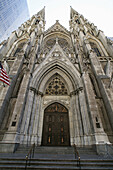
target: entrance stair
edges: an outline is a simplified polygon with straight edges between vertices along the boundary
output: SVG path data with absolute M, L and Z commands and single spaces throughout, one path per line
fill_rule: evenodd
M 35 147 L 34 158 L 32 158 L 30 162 L 30 167 L 29 164 L 29 160 L 27 163 L 28 163 L 26 168 L 26 157 L 30 147 L 20 146 L 19 147 L 15 153 L 0 153 L 0 170 L 2 169 L 5 170 L 9 169 L 12 170 L 12 169 L 17 170 L 27 169 L 34 170 L 32 169 L 43 170 L 72 170 L 76 169 L 93 170 L 108 170 L 112 169 L 113 170 L 113 159 L 110 157 L 100 156 L 96 154 L 95 150 L 94 150 L 91 148 L 77 148 L 81 159 L 80 158 L 80 163 L 77 158 L 77 156 L 75 160 L 75 156 L 74 149 L 73 147 Z

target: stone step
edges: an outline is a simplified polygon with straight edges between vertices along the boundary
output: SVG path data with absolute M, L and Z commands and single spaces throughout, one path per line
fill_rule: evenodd
M 75 170 L 80 170 L 80 168 L 78 167 L 64 167 L 66 166 L 62 167 L 58 166 L 60 167 L 50 167 L 42 166 L 34 167 L 36 166 L 32 167 L 34 166 L 28 166 L 27 169 L 31 170 L 35 169 L 40 170 L 72 170 L 77 169 Z M 20 167 L 16 166 L 0 166 L 0 169 L 5 170 L 9 169 L 10 170 L 15 169 L 13 170 L 17 169 L 15 170 L 20 170 L 24 169 L 25 170 L 25 167 L 21 166 Z M 109 168 L 108 166 L 108 168 L 100 167 L 84 167 L 84 170 L 113 170 L 113 168 Z
M 65 164 L 61 165 L 53 165 L 55 164 L 51 165 L 50 164 L 48 165 L 43 165 L 37 164 L 39 165 L 34 164 L 33 166 L 31 163 L 30 167 L 28 164 L 27 169 L 39 169 L 37 170 L 44 169 L 53 169 L 51 170 L 60 169 L 64 169 L 62 170 L 69 169 L 81 169 L 79 168 L 84 169 L 88 169 L 86 170 L 90 169 L 94 169 L 98 170 L 96 169 L 106 170 L 104 169 L 108 170 L 112 169 L 113 170 L 113 166 L 108 166 L 110 165 L 106 166 L 98 165 L 100 166 L 96 165 L 93 166 L 91 165 L 86 166 L 88 165 L 83 166 L 85 165 L 81 165 L 81 167 L 74 165 L 63 165 Z M 14 169 L 25 169 L 25 163 L 24 165 L 20 164 L 21 165 L 15 164 L 11 164 L 13 165 L 8 164 L 2 165 L 0 163 L 0 169 L 11 169 L 9 170 Z
M 113 169 L 113 160 L 109 159 L 110 160 L 104 159 L 95 159 L 91 160 L 87 159 L 82 159 L 80 162 L 80 168 L 78 165 L 78 161 L 76 160 L 66 159 L 68 160 L 63 159 L 57 160 L 59 159 L 39 159 L 33 158 L 30 163 L 30 167 L 28 164 L 27 169 L 39 169 L 37 170 L 46 169 L 54 169 L 52 170 L 60 169 L 64 169 L 62 170 L 69 169 L 80 169 L 81 166 L 81 169 L 98 169 L 105 170 Z M 14 155 L 16 154 L 12 154 L 12 157 L 1 157 L 0 160 L 0 169 L 25 169 L 26 161 L 24 157 L 24 159 L 20 158 L 15 158 Z
M 77 147 L 77 151 L 78 151 L 80 155 L 83 154 L 97 155 L 97 154 L 96 150 L 92 149 L 94 148 L 84 147 L 79 148 L 81 147 Z
M 81 158 L 80 163 L 80 165 L 77 159 L 75 159 L 74 148 L 75 147 L 46 147 L 42 146 L 40 147 L 36 146 L 35 149 L 34 159 L 33 157 L 30 162 L 30 167 L 29 164 L 29 160 L 28 163 L 27 169 L 47 170 L 72 170 L 76 169 L 93 170 L 108 170 L 112 169 L 113 170 L 113 159 L 110 159 L 98 156 L 94 150 L 92 150 L 94 149 L 89 147 L 81 148 L 77 148 Z M 7 153 L 1 154 L 0 155 L 0 169 L 5 169 L 3 170 L 10 169 L 15 169 L 19 170 L 21 169 L 25 169 L 26 163 L 26 159 L 25 159 L 30 147 L 24 145 L 20 145 L 17 151 L 16 152 L 11 154 L 11 153 L 5 154 Z
M 44 153 L 53 154 L 59 154 L 57 153 L 62 154 L 70 154 L 74 153 L 74 148 L 72 147 L 44 147 L 40 146 L 42 147 L 35 147 L 35 153 L 41 153 L 46 154 Z M 20 153 L 29 151 L 29 147 L 24 146 L 20 146 L 17 150 L 16 153 Z
M 63 162 L 65 161 L 61 162 L 57 162 L 59 161 L 53 162 L 55 161 L 48 162 L 50 161 L 46 162 L 48 161 L 45 162 L 41 161 L 32 161 L 34 160 L 30 161 L 31 166 L 37 165 L 36 166 L 40 165 L 41 167 L 41 165 L 48 166 L 57 166 L 55 167 L 60 166 L 77 166 L 78 162 L 77 161 L 71 162 L 71 161 L 69 162 L 65 162 L 67 161 Z M 80 161 L 80 166 L 97 166 L 95 167 L 99 166 L 103 167 L 102 166 L 106 167 L 110 166 L 108 167 L 113 167 L 113 163 L 107 162 L 108 163 L 102 162 L 94 162 L 96 163 L 92 162 L 84 162 Z M 19 165 L 17 166 L 21 165 L 25 165 L 26 164 L 25 160 L 21 161 L 9 161 L 5 160 L 3 161 L 4 160 L 0 161 L 0 165 L 5 165 L 3 164 L 8 165 Z
M 32 158 L 32 161 L 45 162 L 77 162 L 77 160 L 75 159 L 47 159 L 49 158 L 44 159 L 38 158 L 38 159 L 36 158 Z M 113 159 L 109 159 L 103 158 L 105 159 L 82 159 L 79 161 L 84 162 L 91 162 L 96 163 L 94 162 L 99 163 L 103 163 L 103 162 L 107 163 L 111 162 L 109 163 L 113 163 Z M 5 160 L 10 161 L 24 161 L 25 159 L 26 158 L 15 157 L 15 154 L 13 154 L 10 156 L 9 157 L 7 153 L 7 157 L 4 157 L 4 154 L 1 158 L 0 156 L 0 162 L 2 160 L 3 161 L 7 161 Z
M 74 154 L 74 148 L 72 147 L 45 147 L 41 146 L 37 147 L 36 145 L 35 149 L 35 153 L 42 154 L 48 154 L 46 153 L 51 154 Z M 95 151 L 91 148 L 77 148 L 77 149 L 80 155 L 81 154 L 88 154 L 92 155 L 90 154 L 94 155 L 92 154 L 96 155 L 96 151 Z M 17 153 L 22 153 L 22 152 L 26 153 L 28 152 L 30 147 L 25 146 L 25 145 L 22 146 L 20 145 L 16 152 Z

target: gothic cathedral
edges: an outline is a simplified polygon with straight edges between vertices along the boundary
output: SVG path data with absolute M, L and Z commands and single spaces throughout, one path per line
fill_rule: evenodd
M 40 11 L 30 19 L 19 27 L 18 30 L 14 31 L 9 38 L 0 44 L 0 59 L 10 78 L 10 86 L 6 85 L 4 87 L 1 81 L 0 84 L 0 151 L 5 152 L 7 151 L 12 152 L 17 145 L 30 145 L 34 143 L 38 146 L 73 146 L 74 144 L 78 147 L 94 146 L 99 153 L 99 148 L 103 146 L 107 143 L 109 145 L 113 143 L 113 73 L 113 42 L 105 36 L 103 32 L 96 27 L 93 23 L 91 23 L 71 7 L 70 10 L 70 19 L 69 23 L 70 29 L 69 31 L 60 24 L 58 20 L 49 29 L 45 31 L 45 8 Z

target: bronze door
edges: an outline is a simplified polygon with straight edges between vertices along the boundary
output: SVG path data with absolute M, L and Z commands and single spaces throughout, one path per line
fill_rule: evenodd
M 68 110 L 62 105 L 58 103 L 54 103 L 45 109 L 44 116 L 43 130 L 42 141 L 42 145 L 45 146 L 69 146 L 70 144 L 69 126 Z

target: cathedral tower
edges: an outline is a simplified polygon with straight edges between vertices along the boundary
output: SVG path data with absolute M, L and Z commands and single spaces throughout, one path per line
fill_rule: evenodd
M 63 27 L 57 19 L 55 24 L 45 31 L 45 8 L 40 11 L 29 20 L 23 24 L 15 31 L 11 35 L 6 42 L 1 44 L 0 51 L 1 60 L 10 77 L 11 85 L 3 87 L 2 82 L 0 88 L 0 104 L 1 108 L 0 113 L 0 133 L 0 147 L 1 151 L 13 151 L 17 145 L 30 145 L 34 143 L 39 146 L 71 146 L 75 144 L 80 147 L 91 146 L 96 146 L 97 151 L 99 154 L 99 149 L 107 143 L 109 144 L 113 143 L 113 88 L 112 84 L 113 50 L 113 42 L 106 38 L 103 32 L 97 29 L 95 25 L 91 23 L 71 7 L 70 10 L 70 19 L 69 23 L 70 27 L 70 31 Z

